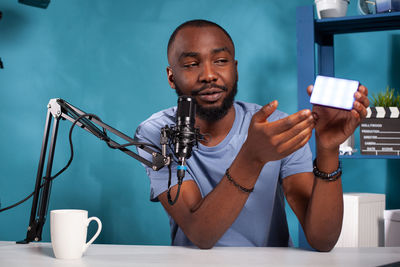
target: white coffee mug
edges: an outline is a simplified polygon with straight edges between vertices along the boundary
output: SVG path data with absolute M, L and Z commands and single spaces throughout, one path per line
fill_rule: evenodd
M 61 209 L 59 210 L 52 210 L 50 213 L 50 223 L 51 241 L 55 257 L 61 259 L 75 259 L 80 258 L 87 249 L 99 235 L 102 228 L 102 222 L 96 217 L 92 217 L 88 218 L 88 210 Z M 98 229 L 94 236 L 86 243 L 88 224 L 94 220 L 98 223 Z

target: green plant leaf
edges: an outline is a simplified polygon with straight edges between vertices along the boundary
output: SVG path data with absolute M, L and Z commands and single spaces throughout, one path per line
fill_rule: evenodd
M 390 89 L 389 90 L 389 86 L 388 85 L 385 92 L 378 92 L 378 94 L 372 94 L 370 99 L 373 106 L 378 107 L 376 106 L 385 107 L 399 107 L 400 109 L 400 95 L 397 91 L 397 94 L 394 88 Z

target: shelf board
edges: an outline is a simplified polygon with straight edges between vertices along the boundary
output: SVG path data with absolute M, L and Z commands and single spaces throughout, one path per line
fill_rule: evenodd
M 334 18 L 319 19 L 315 20 L 315 30 L 321 34 L 340 34 L 349 33 L 366 32 L 377 31 L 396 30 L 400 30 L 400 12 L 394 12 L 390 13 L 374 14 L 369 15 L 353 16 Z
M 340 155 L 339 158 L 342 159 L 400 159 L 400 156 L 392 155 L 362 155 L 358 153 L 351 155 Z

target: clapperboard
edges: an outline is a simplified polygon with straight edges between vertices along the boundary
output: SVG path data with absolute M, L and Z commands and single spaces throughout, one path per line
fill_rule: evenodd
M 400 155 L 400 112 L 399 108 L 395 107 L 383 108 L 385 107 L 371 107 L 367 109 L 367 117 L 361 122 L 360 129 L 360 138 L 361 154 L 370 155 Z

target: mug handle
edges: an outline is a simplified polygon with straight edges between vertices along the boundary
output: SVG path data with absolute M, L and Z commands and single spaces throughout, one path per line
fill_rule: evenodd
M 88 218 L 86 227 L 88 227 L 91 221 L 95 220 L 97 222 L 98 226 L 97 232 L 94 235 L 90 240 L 90 241 L 85 244 L 83 248 L 83 252 L 85 252 L 89 246 L 93 243 L 100 233 L 102 229 L 102 224 L 99 218 L 95 217 L 91 217 L 89 218 Z

